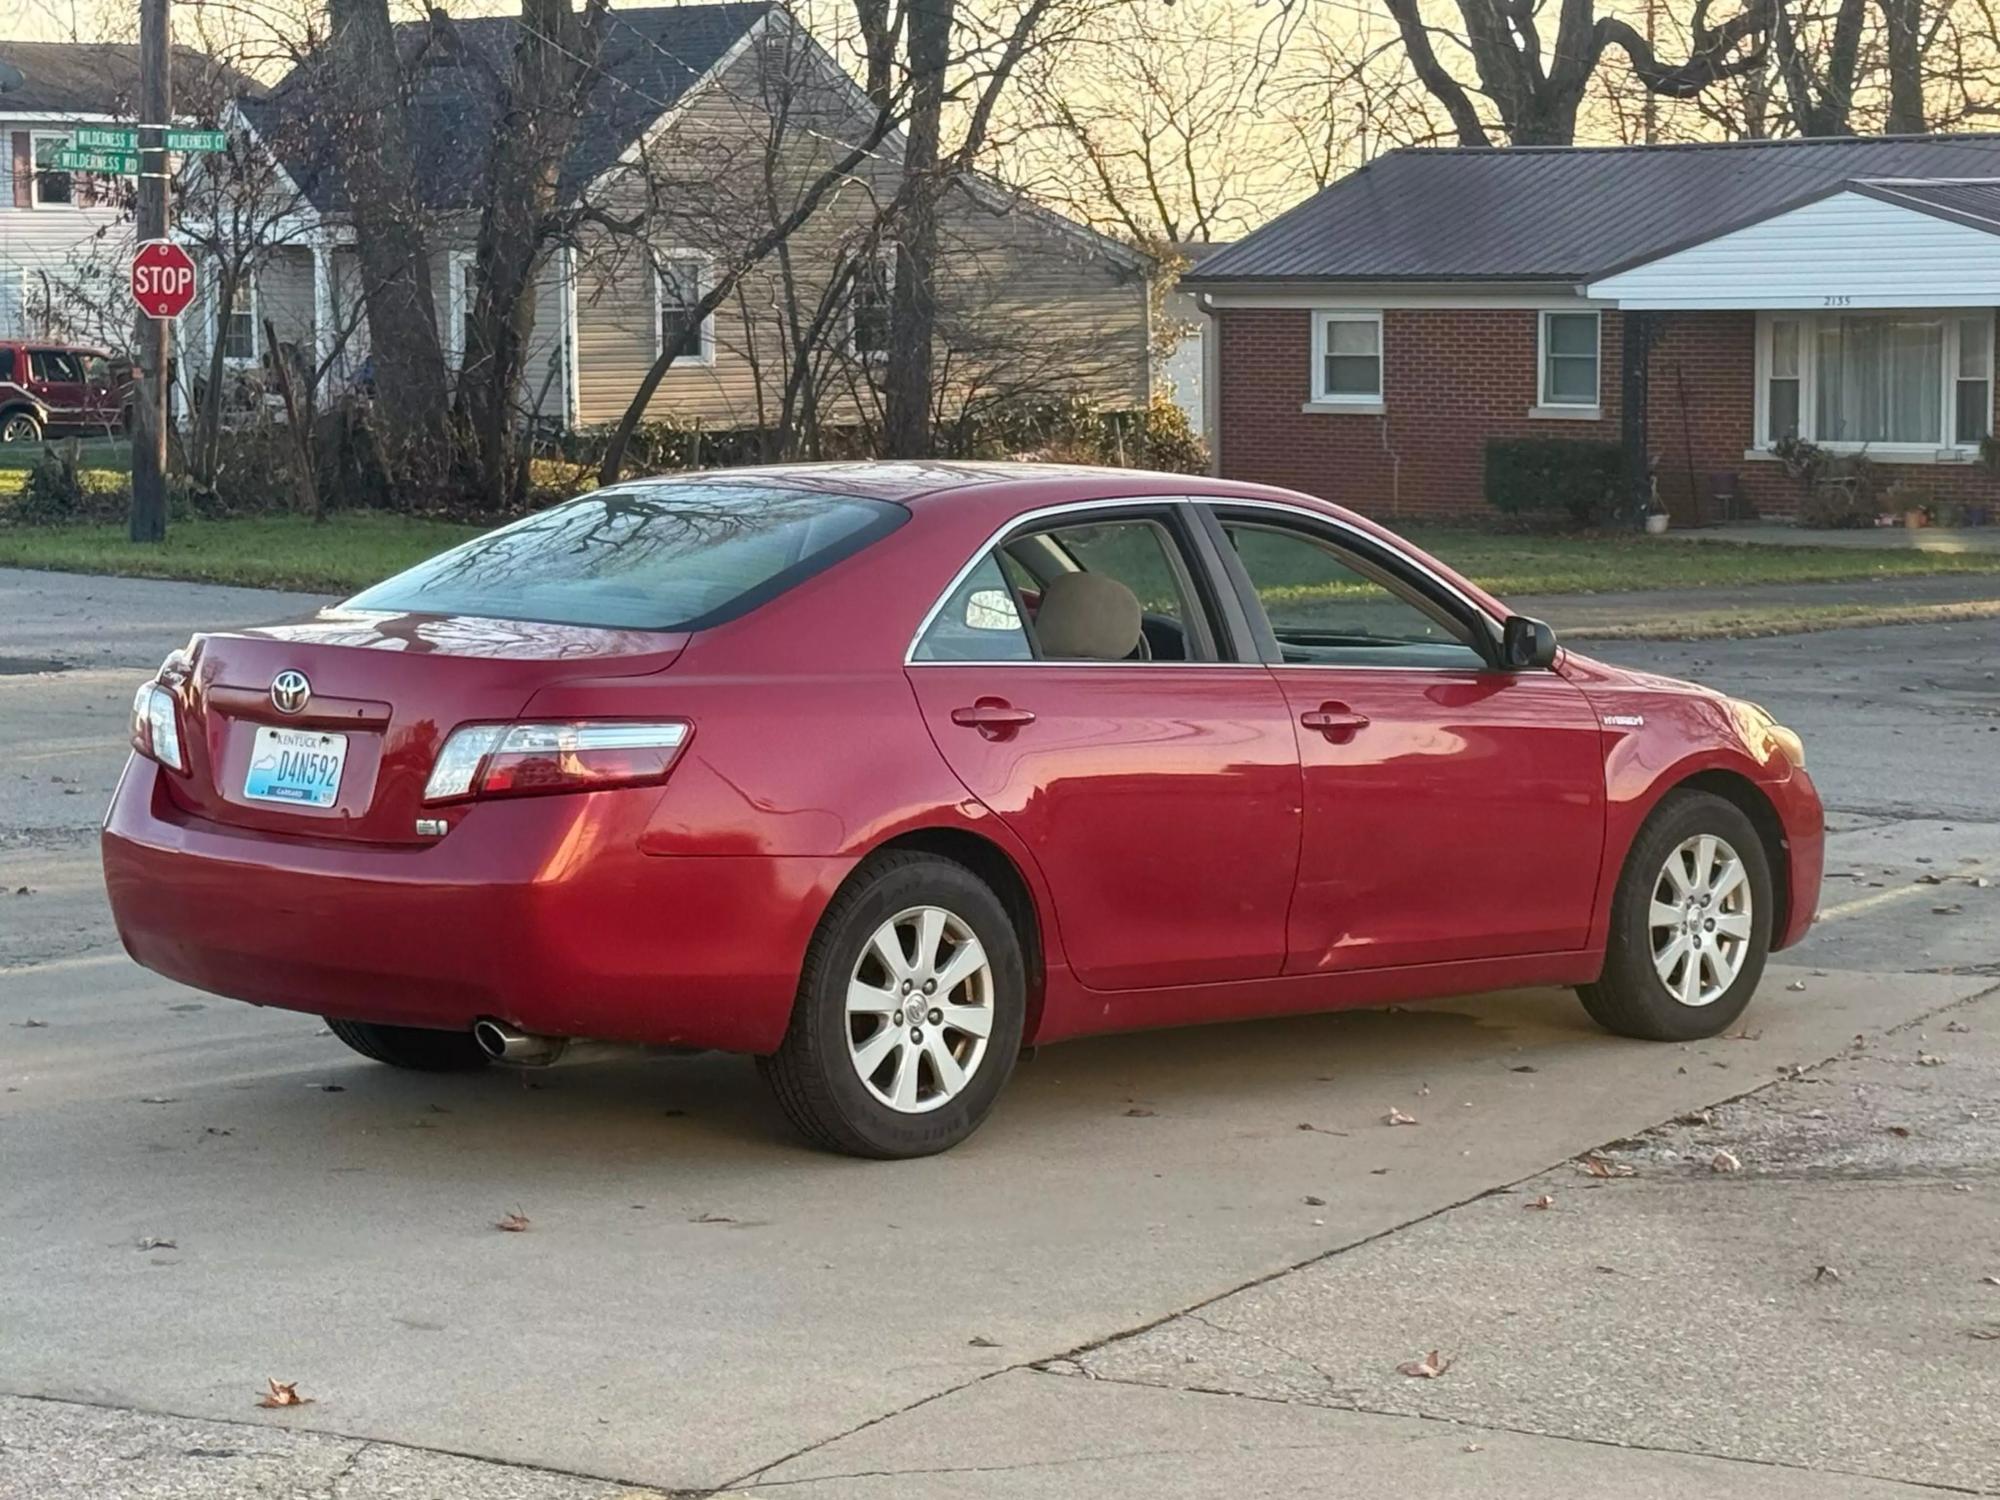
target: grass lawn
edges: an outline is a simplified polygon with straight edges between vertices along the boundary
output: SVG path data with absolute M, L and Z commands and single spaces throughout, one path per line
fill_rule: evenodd
M 477 534 L 480 527 L 367 513 L 336 515 L 320 526 L 303 517 L 282 516 L 220 521 L 182 521 L 171 524 L 164 546 L 131 544 L 122 526 L 0 527 L 0 565 L 178 579 L 332 593 L 352 592 Z
M 164 547 L 134 546 L 119 526 L 7 526 L 5 500 L 18 485 L 19 473 L 0 469 L 0 565 L 336 592 L 360 588 L 477 533 L 480 527 L 367 513 L 338 514 L 322 526 L 291 516 L 174 523 Z M 1487 534 L 1464 529 L 1412 527 L 1409 538 L 1501 596 L 1741 586 L 1765 583 L 1826 582 L 1945 573 L 2000 574 L 2000 552 L 1949 553 L 1726 544 L 1628 536 L 1556 537 Z M 1310 569 L 1314 577 L 1268 578 L 1269 585 L 1306 595 L 1345 595 L 1353 590 L 1326 586 L 1324 571 Z
M 81 468 L 93 470 L 130 472 L 132 446 L 130 438 L 92 438 L 78 440 Z M 53 443 L 10 444 L 0 448 L 0 495 L 19 487 L 22 475 L 37 463 L 47 448 L 61 445 L 68 440 L 58 440 Z

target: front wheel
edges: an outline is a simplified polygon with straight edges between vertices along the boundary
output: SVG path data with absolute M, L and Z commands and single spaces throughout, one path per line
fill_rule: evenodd
M 489 1060 L 470 1033 L 343 1020 L 329 1017 L 325 1019 L 330 1032 L 353 1050 L 371 1060 L 406 1069 L 430 1072 L 469 1071 L 486 1066 Z
M 30 444 L 41 441 L 42 431 L 40 423 L 32 412 L 16 410 L 0 417 L 0 445 Z
M 1686 1041 L 1715 1036 L 1739 1018 L 1759 983 L 1769 949 L 1774 907 L 1772 879 L 1764 846 L 1749 818 L 1732 802 L 1705 792 L 1681 791 L 1666 798 L 1634 839 L 1614 897 L 1604 970 L 1600 980 L 1577 991 L 1590 1016 L 1617 1034 L 1653 1040 Z
M 808 950 L 789 1030 L 777 1053 L 758 1062 L 786 1114 L 805 1137 L 826 1149 L 869 1158 L 905 1158 L 941 1152 L 968 1137 L 982 1122 L 1014 1067 L 1026 1017 L 1022 945 L 1003 904 L 980 878 L 956 862 L 918 852 L 891 852 L 864 863 L 832 902 Z

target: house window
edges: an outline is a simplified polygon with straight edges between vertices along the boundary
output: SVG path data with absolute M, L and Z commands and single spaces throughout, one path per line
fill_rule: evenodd
M 895 245 L 879 246 L 856 268 L 850 300 L 850 351 L 864 358 L 881 358 L 887 355 L 890 347 L 897 254 Z
M 220 337 L 223 358 L 230 364 L 245 365 L 256 363 L 259 355 L 259 325 L 255 276 L 246 273 L 239 281 L 232 298 L 228 317 L 218 330 L 216 324 L 221 302 L 221 277 L 218 271 L 211 282 L 209 297 L 211 335 Z
M 452 251 L 449 261 L 449 323 L 447 328 L 448 352 L 452 366 L 462 369 L 471 346 L 471 320 L 476 298 L 475 251 Z
M 1593 408 L 1599 405 L 1600 314 L 1593 312 L 1543 312 L 1540 316 L 1541 367 L 1539 405 L 1546 407 L 1574 407 Z
M 69 135 L 35 132 L 31 138 L 31 148 L 34 160 L 33 199 L 34 206 L 70 205 L 76 197 L 76 180 L 74 174 L 49 165 L 55 152 L 69 148 Z
M 687 252 L 665 252 L 657 261 L 655 282 L 657 339 L 656 356 L 680 345 L 711 282 L 707 257 Z M 698 342 L 679 356 L 676 362 L 711 364 L 714 356 L 714 319 L 712 314 L 701 321 Z
M 1802 378 L 1801 365 L 1801 325 L 1798 319 L 1773 319 L 1771 324 L 1769 369 L 1766 388 L 1769 433 L 1772 442 L 1799 437 L 1800 428 Z
M 1761 320 L 1759 352 L 1762 380 L 1758 442 L 1767 447 L 1789 436 L 1830 447 L 1920 450 L 1974 447 L 1992 428 L 1994 346 L 1992 313 L 1971 316 L 1950 312 L 1897 311 L 1881 313 L 1771 316 Z
M 1378 405 L 1383 401 L 1382 318 L 1379 312 L 1322 311 L 1314 315 L 1314 358 L 1312 398 L 1315 402 L 1343 404 Z

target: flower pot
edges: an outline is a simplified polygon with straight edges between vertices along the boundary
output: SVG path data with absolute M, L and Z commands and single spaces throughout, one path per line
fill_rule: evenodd
M 1923 529 L 1929 525 L 1929 518 L 1927 512 L 1921 508 L 1911 508 L 1903 513 L 1903 524 L 1908 529 Z
M 1645 520 L 1645 530 L 1650 535 L 1663 535 L 1669 530 L 1670 518 L 1666 512 L 1656 512 L 1646 515 Z

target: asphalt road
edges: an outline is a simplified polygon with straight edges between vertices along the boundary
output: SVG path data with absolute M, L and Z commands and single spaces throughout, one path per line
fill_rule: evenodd
M 1837 823 L 1821 927 L 1771 975 L 1738 1036 L 1680 1049 L 1597 1034 L 1566 994 L 1544 992 L 1074 1044 L 1032 1058 L 986 1131 L 945 1159 L 883 1167 L 807 1154 L 788 1137 L 746 1063 L 718 1057 L 441 1081 L 365 1065 L 304 1017 L 259 1011 L 168 985 L 119 954 L 97 880 L 93 829 L 119 765 L 132 684 L 193 627 L 283 615 L 296 600 L 246 591 L 0 572 L 0 1266 L 0 1496 L 486 1495 L 561 1500 L 657 1489 L 869 1497 L 951 1495 L 1898 1496 L 2000 1487 L 2000 1339 L 2000 1248 L 1996 1156 L 2000 962 L 2000 621 L 1695 645 L 1620 643 L 1599 655 L 1704 679 L 1762 701 L 1804 733 Z M 253 1405 L 268 1378 L 294 1382 L 312 1404 L 268 1412 Z M 1584 1177 L 1569 1162 L 1592 1149 L 1632 1176 Z M 1451 1368 L 1427 1381 L 1396 1372 L 1434 1347 Z

